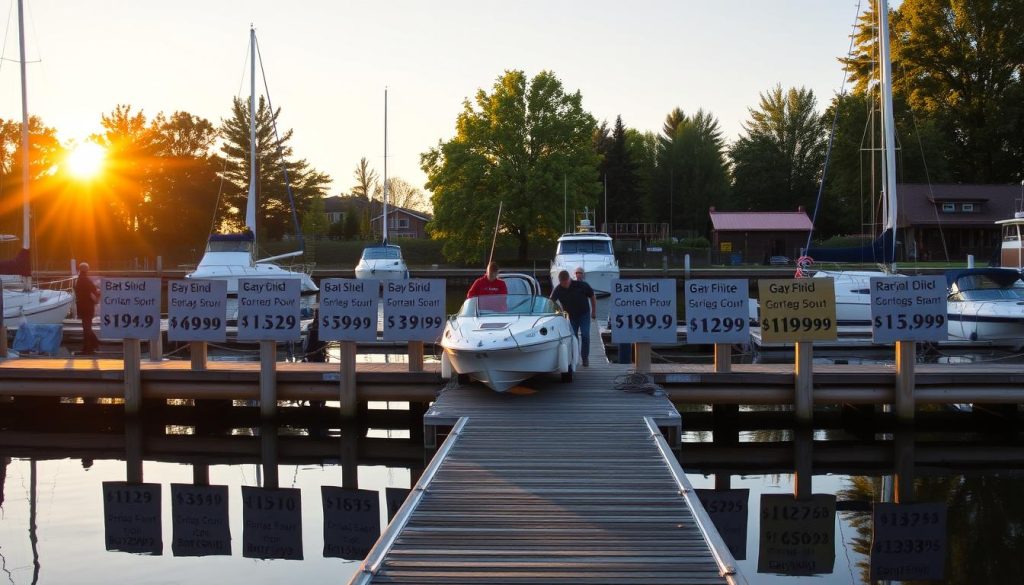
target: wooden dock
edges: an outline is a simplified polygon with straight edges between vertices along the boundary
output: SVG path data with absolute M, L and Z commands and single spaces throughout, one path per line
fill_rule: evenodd
M 598 335 L 592 335 L 592 367 L 580 369 L 573 384 L 561 384 L 553 378 L 534 381 L 527 390 L 498 394 L 477 383 L 446 388 L 424 417 L 426 436 L 451 425 L 452 430 L 397 515 L 374 547 L 351 583 L 615 583 L 747 583 L 700 504 L 659 427 L 679 440 L 680 416 L 667 397 L 615 390 L 616 378 L 629 372 L 629 366 L 607 364 Z

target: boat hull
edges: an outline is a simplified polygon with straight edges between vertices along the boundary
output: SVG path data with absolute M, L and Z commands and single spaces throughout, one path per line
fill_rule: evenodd
M 526 347 L 510 347 L 501 349 L 474 350 L 470 349 L 460 350 L 445 346 L 444 350 L 455 372 L 468 376 L 483 383 L 497 392 L 503 392 L 534 376 L 547 373 L 559 373 L 559 348 L 564 345 L 568 352 L 570 344 L 560 338 Z
M 1024 347 L 1024 305 L 1013 302 L 952 301 L 947 304 L 948 319 L 947 330 L 950 338 L 955 340 L 984 341 L 1009 344 L 1015 347 Z
M 553 262 L 551 266 L 550 271 L 550 276 L 552 287 L 558 286 L 558 274 L 563 270 L 567 270 L 572 276 L 576 267 L 582 266 L 585 272 L 584 280 L 594 289 L 596 296 L 606 296 L 610 295 L 612 287 L 612 281 L 620 278 L 620 270 L 616 267 L 608 267 L 605 262 L 602 268 L 589 267 L 586 262 L 566 263 Z
M 384 265 L 378 265 L 361 262 L 355 269 L 355 278 L 366 280 L 370 279 L 383 280 L 400 280 L 409 278 L 409 273 L 408 269 L 404 263 L 397 265 L 390 264 Z
M 70 312 L 71 306 L 74 300 L 74 296 L 65 291 L 34 289 L 30 291 L 8 290 L 3 290 L 4 302 L 4 323 L 10 329 L 15 329 L 23 323 L 38 324 L 61 324 Z

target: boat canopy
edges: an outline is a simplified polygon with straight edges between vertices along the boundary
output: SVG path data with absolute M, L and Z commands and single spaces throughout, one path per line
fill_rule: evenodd
M 1008 268 L 979 268 L 975 269 L 951 270 L 946 272 L 947 283 L 951 290 L 955 288 L 960 291 L 971 290 L 1006 288 L 1014 286 L 1021 278 L 1021 271 Z
M 820 248 L 810 247 L 803 254 L 810 257 L 816 262 L 840 262 L 863 263 L 881 263 L 888 264 L 894 262 L 895 255 L 893 247 L 893 230 L 889 229 L 885 231 L 870 244 L 858 247 L 830 248 Z
M 362 253 L 362 259 L 366 260 L 395 259 L 397 260 L 402 258 L 400 247 L 396 245 L 380 244 L 382 245 L 367 246 Z
M 613 254 L 611 243 L 609 239 L 583 238 L 575 238 L 569 239 L 559 239 L 557 251 L 557 255 L 582 254 L 599 254 L 608 255 Z
M 557 314 L 558 310 L 553 301 L 546 297 L 542 296 L 519 294 L 509 294 L 505 295 L 483 295 L 467 299 L 463 304 L 458 314 L 459 317 L 474 317 L 506 315 L 511 316 L 537 316 Z

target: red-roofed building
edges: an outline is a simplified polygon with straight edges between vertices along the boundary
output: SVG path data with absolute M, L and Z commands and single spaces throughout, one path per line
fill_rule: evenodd
M 801 206 L 796 212 L 731 212 L 717 211 L 713 206 L 709 211 L 712 228 L 712 261 L 720 264 L 767 263 L 772 256 L 785 256 L 791 259 L 798 257 L 802 248 L 806 246 L 807 235 L 812 226 L 811 220 Z

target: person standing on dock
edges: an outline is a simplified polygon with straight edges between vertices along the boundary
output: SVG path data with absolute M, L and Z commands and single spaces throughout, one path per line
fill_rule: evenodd
M 572 280 L 567 270 L 562 270 L 558 276 L 559 284 L 554 287 L 550 296 L 551 300 L 559 303 L 568 314 L 572 330 L 579 340 L 583 367 L 589 367 L 589 344 L 591 320 L 596 318 L 596 296 L 591 286 L 583 280 L 584 274 L 582 268 L 576 268 L 577 280 Z
M 83 355 L 94 355 L 99 346 L 99 341 L 92 328 L 92 322 L 95 315 L 95 308 L 100 296 L 99 288 L 88 275 L 90 267 L 88 263 L 80 262 L 78 269 L 78 275 L 74 287 L 77 312 L 82 324 L 83 344 Z

